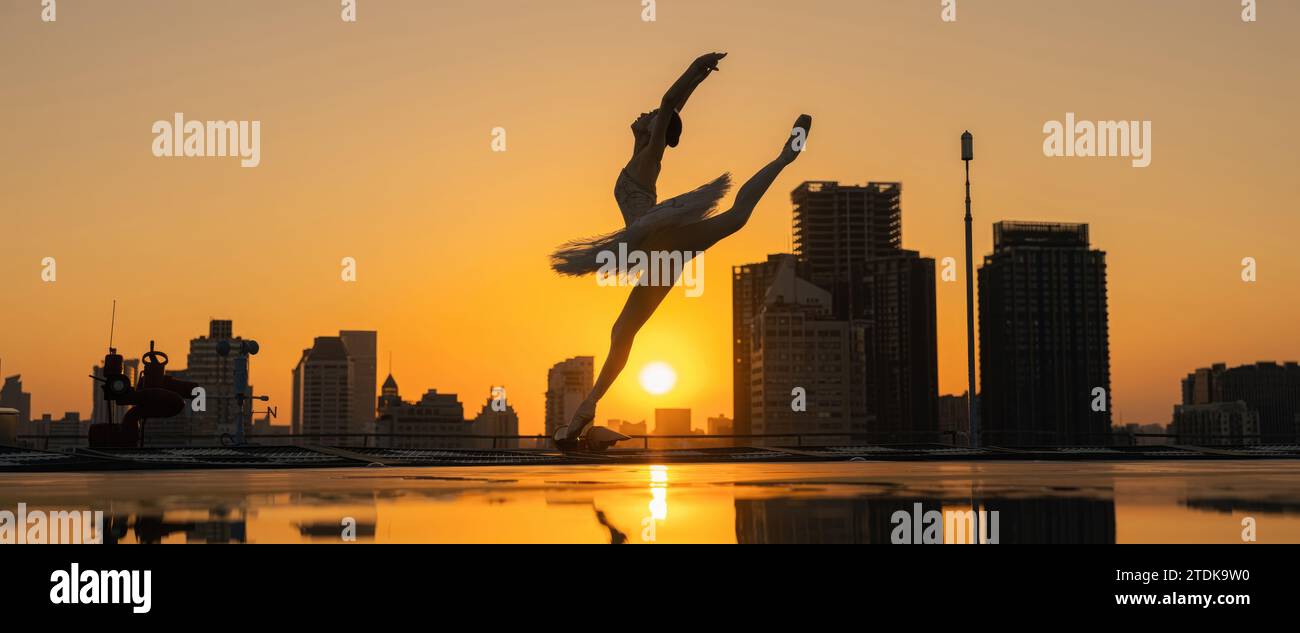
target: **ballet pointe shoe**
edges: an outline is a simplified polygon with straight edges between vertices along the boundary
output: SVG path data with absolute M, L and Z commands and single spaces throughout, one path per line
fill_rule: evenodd
M 589 450 L 595 452 L 603 452 L 618 442 L 630 439 L 630 437 L 614 431 L 608 428 L 596 426 L 590 429 L 580 441 Z
M 553 438 L 555 444 L 558 450 L 565 452 L 569 452 L 578 450 L 578 438 L 568 438 L 568 433 L 569 425 L 558 427 Z
M 557 447 L 561 452 L 602 452 L 608 449 L 618 442 L 630 439 L 630 437 L 614 431 L 605 427 L 591 427 L 584 435 L 574 438 L 568 437 L 568 426 L 558 428 L 554 439 Z
M 554 439 L 557 448 L 562 451 L 572 451 L 581 449 L 580 443 L 581 437 L 594 422 L 595 415 L 594 408 L 580 407 L 569 424 L 557 428 Z
M 782 163 L 787 165 L 794 162 L 804 150 L 811 131 L 812 119 L 810 115 L 804 114 L 799 116 L 794 124 L 780 155 L 779 159 Z

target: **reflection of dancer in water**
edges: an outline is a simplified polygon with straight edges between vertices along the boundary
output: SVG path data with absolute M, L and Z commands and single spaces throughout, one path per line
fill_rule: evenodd
M 597 521 L 610 532 L 610 544 L 626 544 L 628 540 L 626 534 L 617 529 L 607 518 L 603 511 L 595 509 Z
M 688 255 L 703 251 L 744 227 L 754 208 L 784 167 L 793 162 L 802 150 L 813 120 L 807 114 L 799 117 L 777 156 L 741 187 L 730 210 L 714 214 L 717 204 L 731 186 L 728 173 L 701 188 L 657 204 L 656 184 L 666 146 L 676 147 L 683 127 L 679 113 L 694 90 L 717 66 L 726 53 L 709 53 L 698 58 L 666 93 L 658 109 L 641 115 L 631 126 L 635 139 L 632 158 L 618 176 L 613 192 L 627 227 L 603 236 L 566 243 L 552 255 L 552 268 L 563 275 L 582 276 L 599 270 L 598 253 L 617 252 L 624 243 L 628 252 L 676 252 Z M 593 387 L 568 425 L 558 429 L 555 440 L 563 448 L 573 447 L 595 419 L 596 406 L 626 364 L 634 338 L 671 289 L 673 283 L 647 284 L 649 275 L 642 275 L 641 284 L 635 285 L 612 330 L 610 352 Z M 674 282 L 681 269 L 674 271 Z

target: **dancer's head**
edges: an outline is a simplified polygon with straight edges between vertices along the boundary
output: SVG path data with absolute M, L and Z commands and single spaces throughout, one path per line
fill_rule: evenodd
M 660 111 L 659 108 L 649 112 L 643 113 L 630 125 L 635 138 L 635 145 L 638 149 L 649 143 L 651 132 L 654 126 L 654 122 Z M 670 147 L 676 147 L 679 143 L 683 127 L 681 118 L 676 112 L 672 112 L 670 121 L 666 131 L 666 144 Z

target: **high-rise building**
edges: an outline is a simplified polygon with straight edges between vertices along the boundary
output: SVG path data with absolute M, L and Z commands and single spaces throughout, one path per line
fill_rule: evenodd
M 377 348 L 377 331 L 354 331 L 344 330 L 339 333 L 347 352 L 350 366 L 351 424 L 354 433 L 368 433 L 373 426 L 376 412 Z
M 1184 378 L 1181 384 L 1182 388 L 1182 404 L 1186 405 L 1205 404 L 1224 401 L 1222 379 L 1223 375 L 1228 370 L 1225 363 L 1216 363 L 1209 367 L 1198 368 Z
M 692 434 L 691 415 L 691 410 L 678 408 L 655 408 L 655 422 L 654 435 L 688 435 Z
M 810 181 L 802 184 L 792 192 L 794 249 L 801 266 L 801 276 L 832 293 L 834 301 L 832 313 L 836 318 L 848 319 L 853 300 L 855 266 L 876 258 L 894 255 L 902 245 L 901 183 L 872 182 L 865 185 L 844 185 L 829 181 Z
M 805 182 L 791 194 L 794 205 L 794 242 L 802 277 L 831 293 L 830 315 L 836 320 L 849 321 L 865 329 L 865 341 L 860 347 L 865 356 L 862 388 L 865 392 L 866 416 L 873 419 L 867 430 L 875 441 L 932 441 L 936 438 L 938 385 L 934 260 L 902 249 L 901 183 L 872 182 L 865 185 L 842 185 L 836 182 Z
M 799 277 L 791 259 L 779 268 L 765 298 L 765 305 L 754 320 L 751 357 L 750 406 L 750 432 L 754 434 L 833 433 L 861 435 L 868 431 L 869 419 L 864 400 L 865 330 L 861 322 L 833 318 L 830 313 L 831 293 Z
M 934 441 L 938 430 L 938 380 L 934 260 L 902 249 L 901 183 L 871 183 L 861 186 L 810 180 L 792 191 L 795 255 L 770 255 L 765 262 L 733 268 L 733 393 L 734 433 L 839 432 L 870 436 L 879 441 Z M 791 390 L 799 386 L 807 391 L 808 412 L 791 409 Z
M 1175 436 L 1178 443 L 1201 445 L 1248 445 L 1260 443 L 1260 416 L 1243 401 L 1176 405 L 1170 431 Z
M 23 391 L 21 374 L 9 376 L 4 378 L 3 387 L 0 387 L 0 408 L 11 408 L 18 411 L 18 425 L 20 432 L 31 423 L 31 394 Z
M 853 319 L 862 321 L 866 331 L 865 385 L 867 414 L 873 421 L 869 429 L 872 441 L 907 442 L 933 442 L 938 436 L 938 368 L 935 273 L 934 259 L 921 257 L 917 251 L 898 250 L 894 254 L 878 256 L 863 263 L 854 294 Z
M 1111 401 L 1105 252 L 1090 248 L 1088 225 L 1023 222 L 1000 222 L 994 225 L 994 249 L 978 271 L 979 305 L 981 440 L 984 444 L 1031 445 L 1108 444 L 1111 433 Z M 1100 401 L 1104 410 L 1094 410 L 1094 401 Z
M 305 441 L 322 444 L 359 445 L 366 442 L 365 437 L 342 437 L 342 435 L 363 435 L 375 432 L 376 404 L 375 392 L 376 350 L 377 333 L 370 331 L 342 331 L 339 336 L 316 337 L 312 348 L 306 349 L 293 371 L 293 408 L 291 416 L 292 433 L 310 436 Z
M 196 411 L 189 405 L 177 416 L 157 421 L 152 431 L 146 430 L 146 442 L 151 434 L 158 438 L 160 444 L 177 445 L 203 442 L 198 439 L 187 441 L 186 437 L 202 438 L 234 433 L 237 424 L 242 424 L 246 434 L 252 428 L 252 408 L 247 401 L 241 408 L 235 397 L 235 356 L 240 345 L 245 339 L 233 335 L 233 321 L 213 319 L 209 323 L 208 335 L 191 339 L 184 369 L 168 369 L 168 374 L 178 379 L 194 382 L 205 390 L 204 410 Z M 225 340 L 232 350 L 225 357 L 218 353 L 218 347 Z M 101 402 L 97 402 L 94 416 L 101 415 Z M 249 396 L 254 392 L 249 384 Z
M 546 409 L 545 422 L 545 433 L 547 437 L 553 437 L 559 427 L 568 425 L 591 389 L 594 381 L 594 358 L 589 356 L 579 356 L 557 363 L 548 371 L 547 388 L 545 396 Z
M 1300 435 L 1300 365 L 1293 361 L 1280 364 L 1273 362 L 1261 362 L 1229 368 L 1223 362 L 1195 370 L 1182 381 L 1183 405 L 1194 405 L 1241 402 L 1257 416 L 1260 439 L 1269 442 L 1294 442 Z
M 343 445 L 357 443 L 339 435 L 350 433 L 351 401 L 347 352 L 340 337 L 316 337 L 312 347 L 305 350 L 293 372 L 293 404 L 291 420 L 292 434 L 306 436 L 303 441 L 311 443 Z
M 751 432 L 755 434 L 840 433 L 862 437 L 870 428 L 863 386 L 865 332 L 860 323 L 822 318 L 805 306 L 774 303 L 762 312 L 758 321 L 755 349 L 752 356 Z
M 733 267 L 732 274 L 732 311 L 733 329 L 732 352 L 733 386 L 733 411 L 735 434 L 751 434 L 751 360 L 754 320 L 764 307 L 767 293 L 782 266 L 795 266 L 795 256 L 790 254 L 768 255 L 767 261 Z

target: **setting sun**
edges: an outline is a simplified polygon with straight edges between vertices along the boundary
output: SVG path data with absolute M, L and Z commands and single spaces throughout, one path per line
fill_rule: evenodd
M 643 368 L 639 376 L 640 383 L 645 390 L 654 395 L 661 395 L 671 390 L 675 385 L 677 378 L 676 372 L 667 363 L 659 362 L 653 362 Z

